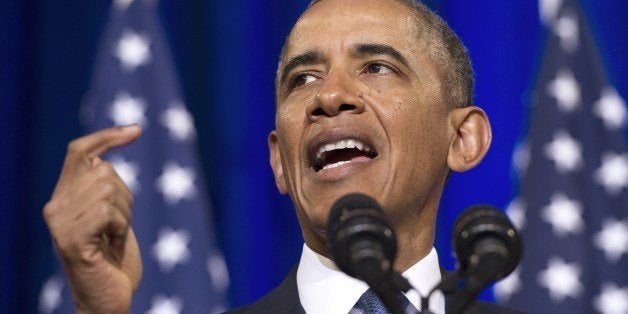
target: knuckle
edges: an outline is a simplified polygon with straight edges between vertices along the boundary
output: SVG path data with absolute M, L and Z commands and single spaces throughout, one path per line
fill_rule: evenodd
M 55 247 L 60 256 L 62 261 L 69 262 L 73 264 L 78 263 L 90 265 L 88 264 L 95 262 L 95 258 L 93 246 L 88 244 L 85 239 L 73 232 L 68 232 L 62 236 L 53 238 L 55 245 Z
M 99 217 L 107 219 L 111 217 L 113 215 L 113 211 L 114 209 L 111 203 L 107 201 L 101 201 L 96 204 L 96 213 Z
M 102 197 L 107 198 L 114 195 L 116 190 L 116 186 L 111 180 L 107 179 L 103 179 L 100 183 L 99 186 L 99 190 L 101 194 Z
M 76 139 L 71 141 L 70 141 L 67 146 L 67 150 L 68 154 L 75 154 L 80 153 L 83 149 L 83 145 L 81 140 L 80 139 Z
M 120 209 L 120 212 L 122 215 L 126 220 L 131 221 L 132 216 L 131 205 L 132 204 L 124 203 Z
M 51 234 L 51 237 L 54 244 L 55 249 L 60 255 L 64 255 L 64 253 L 68 251 L 67 249 L 68 245 L 67 240 L 63 237 L 56 236 L 55 234 Z
M 53 200 L 52 200 L 45 204 L 45 205 L 42 212 L 44 220 L 47 222 L 51 222 L 50 221 L 54 215 L 58 210 L 58 205 L 56 204 L 58 203 Z
M 97 171 L 100 177 L 106 177 L 114 175 L 116 173 L 112 165 L 108 162 L 101 162 L 101 163 L 97 165 Z
M 42 215 L 45 221 L 50 225 L 54 217 L 55 217 L 61 212 L 65 209 L 71 205 L 64 199 L 53 198 L 45 204 L 42 211 Z
M 54 243 L 57 251 L 62 255 L 67 255 L 76 250 L 79 245 L 78 239 L 76 237 L 75 233 L 71 232 L 64 232 L 60 234 L 53 234 L 52 237 Z
M 76 256 L 80 262 L 86 265 L 94 265 L 97 261 L 95 257 L 94 251 L 91 249 L 86 248 L 82 247 L 76 247 L 74 252 L 75 252 Z

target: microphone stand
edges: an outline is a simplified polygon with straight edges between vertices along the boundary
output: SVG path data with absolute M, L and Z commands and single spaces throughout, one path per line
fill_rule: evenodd
M 373 285 L 368 281 L 369 285 L 378 295 L 388 310 L 393 314 L 402 314 L 407 313 L 401 306 L 398 298 L 399 294 L 407 292 L 411 289 L 418 291 L 409 282 L 409 281 L 398 272 L 392 271 L 387 278 L 380 278 L 379 284 Z M 439 291 L 447 295 L 452 294 L 456 289 L 458 282 L 463 278 L 463 272 L 457 269 L 455 272 L 445 277 L 429 292 L 427 296 L 422 296 L 419 292 L 421 309 L 420 314 L 434 314 L 429 308 L 429 299 L 434 292 Z M 468 300 L 459 308 L 453 308 L 453 313 L 461 313 L 467 305 L 477 294 L 477 293 L 468 296 L 463 294 L 456 295 L 456 300 L 463 299 Z M 369 278 L 369 280 L 375 280 L 375 278 Z M 448 309 L 447 313 L 450 313 Z
M 421 296 L 420 305 L 421 303 L 421 314 L 434 314 L 429 308 L 429 300 L 433 293 L 440 290 L 444 294 L 451 294 L 456 288 L 457 284 L 461 277 L 462 273 L 460 270 L 457 270 L 451 274 L 444 277 L 426 296 Z
M 496 278 L 497 273 L 505 267 L 508 261 L 507 259 L 503 258 L 503 253 L 499 252 L 502 247 L 498 242 L 495 246 L 491 246 L 496 240 L 490 239 L 486 239 L 485 247 L 489 248 L 488 253 L 474 256 L 476 260 L 465 272 L 466 279 L 462 291 L 457 294 L 452 300 L 450 309 L 452 313 L 461 313 L 493 279 Z
M 506 261 L 489 255 L 483 255 L 477 259 L 476 263 L 465 271 L 458 269 L 451 274 L 443 278 L 440 283 L 433 288 L 427 296 L 421 296 L 421 314 L 433 314 L 429 309 L 429 300 L 431 296 L 435 291 L 439 290 L 446 295 L 446 313 L 458 314 L 463 312 L 466 308 L 488 284 L 495 276 L 495 272 L 503 268 Z M 460 281 L 464 282 L 461 290 L 457 289 Z
M 371 276 L 363 279 L 375 292 L 379 296 L 386 307 L 392 314 L 403 314 L 407 312 L 402 308 L 398 297 L 399 294 L 407 292 L 411 289 L 418 290 L 413 287 L 406 278 L 397 272 L 392 271 L 386 276 Z M 422 296 L 419 292 L 421 309 L 420 314 L 434 314 L 429 307 L 429 300 L 434 292 L 439 291 L 446 295 L 452 295 L 455 291 L 460 280 L 464 278 L 464 273 L 459 269 L 449 275 L 444 277 L 426 296 Z M 446 313 L 461 313 L 466 307 L 475 297 L 479 291 L 470 294 L 466 288 L 464 291 L 460 292 L 453 297 L 453 302 L 447 302 L 446 307 Z M 485 285 L 480 283 L 480 290 Z

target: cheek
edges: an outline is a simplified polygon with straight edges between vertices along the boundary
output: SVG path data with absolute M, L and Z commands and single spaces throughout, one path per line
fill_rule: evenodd
M 284 111 L 290 114 L 293 118 L 298 117 L 304 117 L 306 110 L 307 106 L 313 102 L 315 97 L 318 92 L 320 88 L 320 83 L 310 83 L 295 90 L 290 93 L 283 101 L 281 105 Z
M 384 123 L 389 126 L 388 131 L 389 135 L 397 148 L 404 153 L 400 157 L 405 161 L 409 160 L 412 161 L 416 159 L 421 163 L 429 162 L 434 163 L 432 159 L 445 159 L 446 156 L 442 156 L 448 146 L 447 141 L 447 118 L 446 111 L 443 104 L 437 98 L 429 96 L 429 93 L 408 93 L 398 97 L 390 97 L 387 103 L 386 110 L 382 112 L 382 119 L 386 120 Z
M 284 168 L 284 172 L 291 173 L 295 171 L 293 168 L 299 165 L 299 160 L 300 144 L 303 138 L 304 124 L 303 114 L 299 115 L 294 112 L 294 110 L 287 110 L 285 108 L 277 111 L 276 120 L 277 135 L 278 135 Z
M 281 132 L 284 138 L 294 140 L 295 132 L 302 132 L 303 128 L 303 124 L 305 121 L 305 105 L 302 105 L 297 102 L 293 101 L 286 101 L 280 105 L 281 107 L 277 109 L 275 120 L 277 130 Z

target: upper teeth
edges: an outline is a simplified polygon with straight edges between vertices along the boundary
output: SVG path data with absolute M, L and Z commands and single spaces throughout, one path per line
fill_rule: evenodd
M 338 149 L 356 148 L 362 151 L 370 152 L 372 149 L 362 142 L 356 139 L 346 139 L 322 145 L 319 149 L 316 155 L 316 159 L 321 159 L 324 153 L 330 151 Z

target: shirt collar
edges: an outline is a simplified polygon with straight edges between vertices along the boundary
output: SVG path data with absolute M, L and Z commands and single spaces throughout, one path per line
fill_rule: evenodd
M 307 313 L 315 313 L 345 314 L 349 312 L 363 293 L 368 289 L 368 285 L 360 280 L 350 277 L 339 270 L 333 261 L 311 250 L 308 246 L 304 244 L 300 262 L 297 272 L 297 283 L 300 300 L 303 307 Z M 425 295 L 436 285 L 441 281 L 441 275 L 436 251 L 433 247 L 428 255 L 404 272 L 403 276 L 407 278 L 413 287 L 419 291 L 412 290 L 405 294 L 415 308 L 420 309 L 420 297 L 418 293 Z M 444 297 L 439 293 L 435 293 L 430 300 L 430 309 L 436 313 L 444 313 L 445 306 Z

